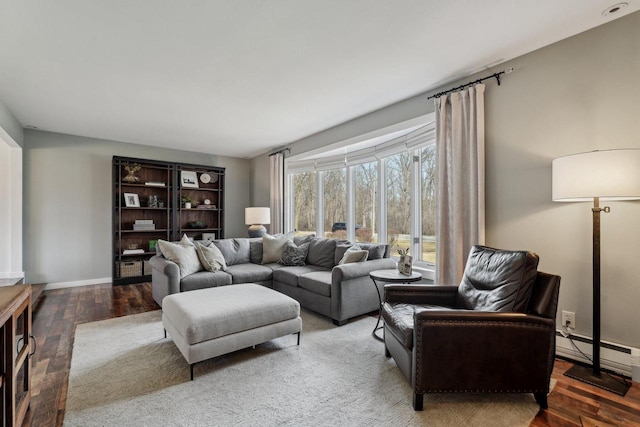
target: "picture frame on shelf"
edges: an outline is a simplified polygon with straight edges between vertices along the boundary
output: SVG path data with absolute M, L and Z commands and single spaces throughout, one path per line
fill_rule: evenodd
M 199 188 L 197 173 L 194 171 L 181 171 L 181 186 L 184 188 Z
M 214 233 L 202 233 L 202 240 L 205 241 L 212 241 L 216 239 L 216 234 Z
M 140 207 L 140 203 L 138 194 L 134 193 L 124 193 L 125 207 Z

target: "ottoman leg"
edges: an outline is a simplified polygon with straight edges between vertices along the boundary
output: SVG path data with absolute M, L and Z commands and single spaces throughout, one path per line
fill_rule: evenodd
M 190 364 L 190 380 L 193 381 L 194 375 L 194 364 Z
M 167 336 L 167 332 L 165 328 L 164 330 L 164 337 L 166 340 Z
M 297 335 L 297 344 L 299 347 L 300 343 L 301 332 L 298 332 Z

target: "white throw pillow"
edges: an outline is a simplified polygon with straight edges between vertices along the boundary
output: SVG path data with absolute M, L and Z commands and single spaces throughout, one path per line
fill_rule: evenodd
M 202 270 L 203 268 L 198 257 L 195 246 L 189 240 L 189 245 L 180 243 L 180 245 L 162 240 L 158 240 L 158 247 L 165 258 L 177 264 L 180 271 L 180 278 L 184 278 L 186 276 Z
M 339 260 L 339 265 L 348 263 L 363 262 L 367 260 L 369 252 L 366 250 L 362 250 L 358 245 L 353 245 L 347 249 L 344 255 L 340 261 Z
M 205 270 L 214 272 L 220 270 L 227 270 L 226 262 L 222 253 L 215 245 L 206 246 L 199 244 L 195 246 L 198 257 Z
M 262 264 L 275 263 L 279 262 L 282 256 L 283 251 L 288 241 L 292 241 L 292 232 L 284 235 L 274 236 L 266 234 L 263 237 L 263 253 Z

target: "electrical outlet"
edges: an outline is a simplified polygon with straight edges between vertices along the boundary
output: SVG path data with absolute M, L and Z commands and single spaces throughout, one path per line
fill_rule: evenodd
M 566 311 L 562 311 L 562 327 L 567 326 L 575 330 L 576 326 L 575 313 L 573 312 Z

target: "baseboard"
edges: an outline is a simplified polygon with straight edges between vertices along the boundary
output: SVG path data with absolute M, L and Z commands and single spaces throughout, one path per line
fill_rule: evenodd
M 90 279 L 71 282 L 50 283 L 46 285 L 45 290 L 50 290 L 66 288 L 82 286 L 101 284 L 109 283 L 113 282 L 111 276 L 106 278 Z
M 632 361 L 631 357 L 632 349 L 631 347 L 605 341 L 601 341 L 600 350 L 600 357 L 601 367 L 626 376 L 631 377 L 632 373 Z M 587 364 L 591 364 L 571 343 L 570 338 L 565 338 L 559 330 L 556 333 L 556 354 L 562 357 Z M 584 353 L 588 356 L 592 358 L 593 348 L 593 342 L 591 337 L 576 334 L 572 334 L 571 337 L 575 345 Z

